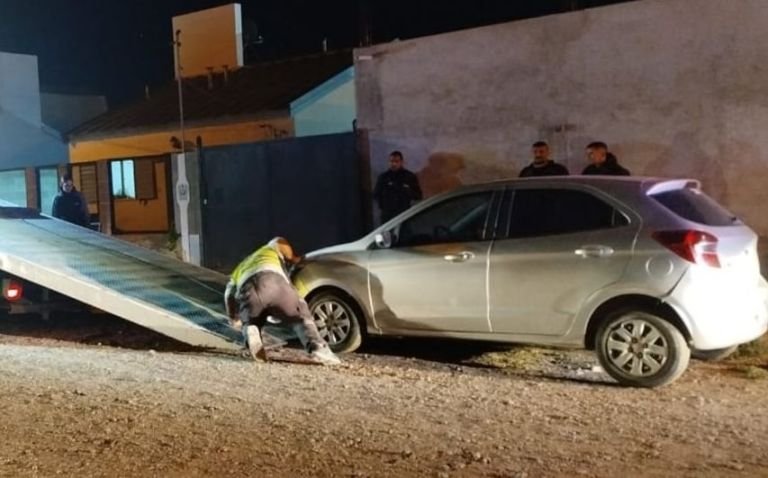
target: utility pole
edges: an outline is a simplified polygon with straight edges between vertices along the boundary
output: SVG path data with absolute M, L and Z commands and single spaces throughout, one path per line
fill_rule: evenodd
M 179 208 L 179 218 L 178 231 L 180 235 L 182 247 L 182 254 L 184 261 L 193 263 L 190 239 L 189 214 L 189 208 L 191 196 L 190 191 L 190 185 L 187 178 L 186 167 L 184 116 L 183 103 L 182 78 L 182 71 L 180 53 L 181 44 L 180 39 L 181 29 L 176 30 L 173 42 L 174 46 L 176 74 L 178 87 L 179 117 L 181 151 L 177 158 L 177 176 L 175 200 Z
M 183 101 L 182 78 L 181 70 L 182 72 L 180 53 L 181 44 L 180 39 L 181 30 L 177 29 L 175 33 L 174 44 L 176 73 L 178 89 L 179 115 L 181 150 L 182 157 L 185 153 L 185 139 L 184 116 Z

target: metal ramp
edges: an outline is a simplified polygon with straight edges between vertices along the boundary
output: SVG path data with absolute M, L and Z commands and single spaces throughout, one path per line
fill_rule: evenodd
M 36 210 L 14 206 L 0 200 L 0 269 L 9 273 L 190 345 L 212 348 L 236 350 L 241 347 L 241 334 L 229 326 L 223 303 L 223 291 L 228 277 L 213 271 L 191 265 L 127 242 L 39 214 Z

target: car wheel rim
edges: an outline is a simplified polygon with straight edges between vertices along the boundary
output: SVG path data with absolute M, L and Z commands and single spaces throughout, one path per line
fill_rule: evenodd
M 613 365 L 624 373 L 636 377 L 645 377 L 652 376 L 659 372 L 669 359 L 670 351 L 668 341 L 657 327 L 645 320 L 636 318 L 630 318 L 620 321 L 610 329 L 605 346 L 608 358 Z
M 342 342 L 348 337 L 351 327 L 351 315 L 346 307 L 338 301 L 332 300 L 328 300 L 316 304 L 313 310 L 313 317 L 318 326 L 321 336 L 331 345 Z

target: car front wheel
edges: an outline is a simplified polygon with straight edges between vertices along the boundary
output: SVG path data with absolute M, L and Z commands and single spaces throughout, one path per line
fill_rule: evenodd
M 690 350 L 683 335 L 674 325 L 662 318 L 644 311 L 623 310 L 612 314 L 600 327 L 597 334 L 596 351 L 600 362 L 605 371 L 622 385 L 641 387 L 655 387 L 668 384 L 679 378 L 686 369 L 690 358 Z
M 334 352 L 340 353 L 353 351 L 360 347 L 362 340 L 361 318 L 352 300 L 342 293 L 331 291 L 325 291 L 311 298 L 309 305 L 310 311 L 321 335 L 326 341 Z

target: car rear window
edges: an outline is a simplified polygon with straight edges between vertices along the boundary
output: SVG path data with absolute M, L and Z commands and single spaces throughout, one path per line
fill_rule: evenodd
M 728 226 L 738 222 L 738 220 L 734 215 L 708 196 L 698 189 L 690 188 L 683 188 L 663 192 L 650 196 L 672 212 L 685 219 L 701 224 L 711 226 Z

